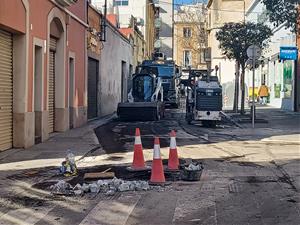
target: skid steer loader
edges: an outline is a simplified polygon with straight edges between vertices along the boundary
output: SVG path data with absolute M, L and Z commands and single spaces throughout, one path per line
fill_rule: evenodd
M 163 89 L 162 82 L 161 78 L 153 73 L 138 73 L 133 75 L 132 82 L 132 88 L 128 95 L 128 102 L 120 103 L 118 105 L 117 113 L 121 121 L 148 121 L 159 120 L 164 116 L 165 106 L 163 100 Z

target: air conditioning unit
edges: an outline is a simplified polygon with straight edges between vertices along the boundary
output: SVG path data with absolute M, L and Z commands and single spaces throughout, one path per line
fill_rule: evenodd
M 71 5 L 77 3 L 78 0 L 57 0 L 55 1 L 64 7 L 70 6 Z

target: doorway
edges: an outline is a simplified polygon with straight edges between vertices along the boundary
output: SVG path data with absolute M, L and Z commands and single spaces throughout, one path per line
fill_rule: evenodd
M 98 79 L 99 63 L 98 61 L 91 58 L 89 58 L 88 61 L 88 119 L 92 119 L 97 117 L 98 109 Z
M 43 84 L 43 79 L 42 81 L 43 73 L 43 50 L 41 46 L 36 45 L 34 49 L 34 102 L 35 122 L 35 144 L 41 143 L 42 139 L 42 123 L 43 125 L 42 116 L 42 110 L 43 112 L 42 104 L 43 88 L 42 90 Z

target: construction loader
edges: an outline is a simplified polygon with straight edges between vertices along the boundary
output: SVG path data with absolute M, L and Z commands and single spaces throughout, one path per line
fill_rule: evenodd
M 165 107 L 163 99 L 163 92 L 162 79 L 155 74 L 150 72 L 145 73 L 141 72 L 133 75 L 132 82 L 132 88 L 128 95 L 128 102 L 120 103 L 118 105 L 117 113 L 119 117 L 122 121 L 148 121 L 159 120 L 164 117 L 164 113 Z
M 154 74 L 158 77 L 161 78 L 164 94 L 164 103 L 167 105 L 172 106 L 176 108 L 180 108 L 180 90 L 179 86 L 181 73 L 180 69 L 177 65 L 176 66 L 174 61 L 170 60 L 163 60 L 159 58 L 158 59 L 148 60 L 144 60 L 141 65 L 136 68 L 137 72 L 144 72 L 148 73 L 150 72 Z

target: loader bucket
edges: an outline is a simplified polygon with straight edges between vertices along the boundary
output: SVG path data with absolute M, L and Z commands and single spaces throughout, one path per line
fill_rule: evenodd
M 119 103 L 118 106 L 118 110 L 117 112 L 120 119 L 120 120 L 125 121 L 150 121 L 159 120 L 163 112 L 162 109 L 163 111 L 162 103 L 158 102 L 138 102 L 130 103 L 126 102 L 128 103 Z

